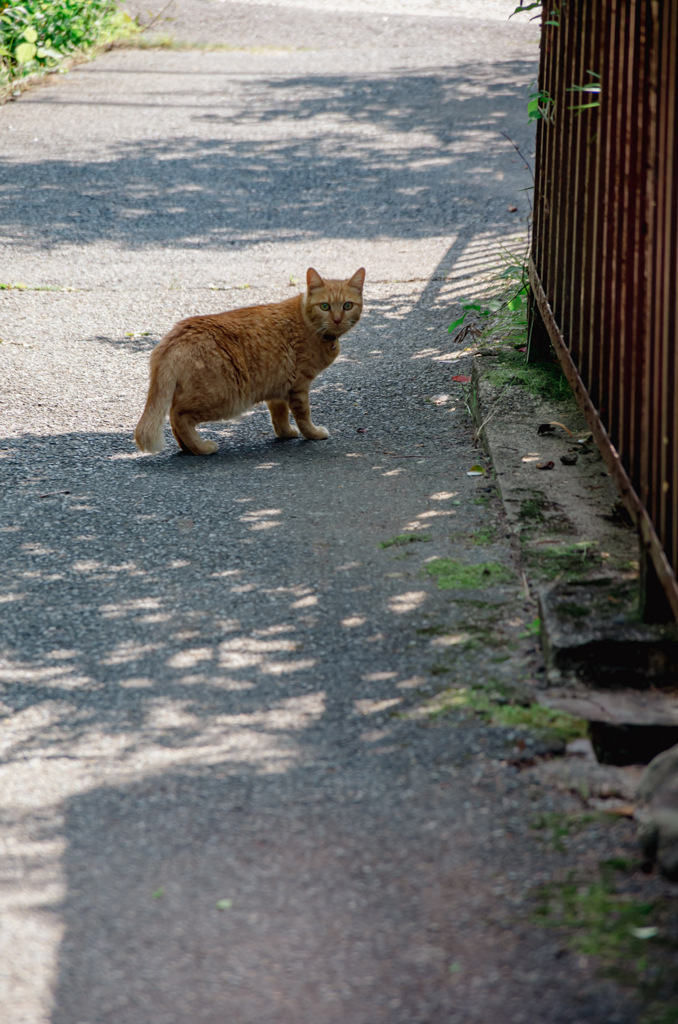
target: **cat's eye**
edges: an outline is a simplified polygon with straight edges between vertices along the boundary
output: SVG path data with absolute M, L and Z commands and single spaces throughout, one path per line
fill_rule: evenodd
M 320 309 L 324 311 L 326 311 L 330 309 L 330 304 L 326 302 L 322 302 L 324 303 L 320 303 Z
M 351 302 L 348 301 L 344 303 L 343 308 L 345 310 L 349 310 L 354 307 L 352 306 L 355 305 Z

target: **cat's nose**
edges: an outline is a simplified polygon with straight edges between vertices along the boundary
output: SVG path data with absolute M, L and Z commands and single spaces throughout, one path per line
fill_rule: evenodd
M 333 320 L 335 324 L 339 324 L 341 322 L 342 318 L 342 314 L 340 312 L 339 314 L 333 313 Z

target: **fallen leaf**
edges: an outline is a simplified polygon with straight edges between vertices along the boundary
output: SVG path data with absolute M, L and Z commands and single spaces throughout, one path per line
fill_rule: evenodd
M 486 471 L 485 468 L 480 465 L 476 464 L 469 469 L 471 470 L 467 471 L 467 475 L 472 476 L 479 476 L 484 475 Z
M 648 926 L 646 927 L 631 927 L 629 930 L 634 937 L 645 940 L 653 938 L 657 936 L 659 932 L 658 927 Z
M 453 382 L 466 383 L 471 381 L 471 377 L 466 375 L 456 375 L 451 378 Z
M 633 818 L 635 813 L 635 806 L 632 804 L 619 804 L 605 809 L 607 813 L 620 817 L 629 818 Z
M 573 454 L 564 454 L 560 456 L 560 460 L 562 464 L 567 465 L 576 465 L 578 458 L 578 452 Z
M 518 209 L 515 205 L 510 205 L 507 207 L 507 211 L 510 212 L 517 212 L 517 208 Z
M 233 900 L 229 899 L 219 899 L 216 904 L 217 909 L 223 911 L 231 908 Z
M 550 421 L 552 422 L 540 424 L 538 428 L 538 434 L 542 435 L 549 433 L 553 433 L 555 427 L 561 427 L 569 436 L 573 436 L 571 431 L 562 423 L 558 421 Z
M 536 468 L 542 470 L 553 470 L 555 465 L 553 461 L 549 460 L 544 462 L 538 463 L 536 464 Z

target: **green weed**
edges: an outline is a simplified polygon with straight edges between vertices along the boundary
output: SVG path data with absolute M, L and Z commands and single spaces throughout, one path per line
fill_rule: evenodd
M 512 727 L 520 727 L 549 732 L 566 742 L 587 735 L 588 727 L 586 722 L 565 712 L 559 711 L 536 704 L 531 704 L 526 707 L 518 705 L 501 705 L 493 712 L 492 716 L 494 723 Z
M 544 513 L 550 506 L 549 502 L 544 493 L 540 491 L 534 491 L 529 498 L 523 499 L 518 514 L 518 519 L 522 527 L 528 527 L 535 524 L 540 524 L 544 522 L 546 518 Z
M 535 918 L 543 926 L 556 928 L 566 933 L 568 944 L 580 954 L 595 957 L 600 963 L 604 972 L 627 986 L 635 988 L 644 1005 L 640 1024 L 678 1024 L 678 976 L 674 970 L 678 943 L 669 934 L 667 906 L 652 901 L 634 898 L 618 892 L 615 882 L 615 872 L 629 872 L 634 866 L 624 857 L 600 862 L 600 880 L 580 882 L 571 875 L 566 882 L 550 884 L 539 889 Z M 566 835 L 588 823 L 586 815 L 563 816 L 557 827 L 561 835 Z M 550 820 L 544 827 L 553 827 Z
M 538 615 L 534 620 L 527 624 L 523 632 L 519 634 L 519 639 L 523 639 L 540 636 L 541 630 L 541 620 Z
M 610 882 L 604 879 L 583 886 L 573 881 L 543 887 L 538 894 L 540 899 L 536 914 L 541 923 L 575 929 L 570 943 L 579 952 L 600 957 L 608 961 L 629 960 L 636 961 L 647 953 L 648 940 L 638 938 L 634 932 L 650 926 L 653 903 L 636 901 L 618 896 Z
M 472 534 L 471 538 L 474 544 L 481 546 L 488 546 L 494 543 L 496 536 L 496 529 L 490 526 L 486 526 Z
M 523 387 L 535 396 L 546 399 L 557 400 L 572 396 L 570 386 L 559 364 L 547 362 L 526 362 L 524 354 L 516 351 L 512 346 L 499 351 L 495 357 L 498 365 L 488 372 L 488 379 L 491 384 L 497 387 L 512 385 Z
M 558 711 L 533 703 L 521 703 L 522 698 L 509 688 L 495 682 L 492 686 L 474 686 L 453 688 L 437 696 L 430 712 L 431 717 L 438 718 L 454 710 L 468 710 L 481 717 L 490 724 L 514 729 L 521 728 L 552 735 L 565 742 L 586 735 L 588 726 L 586 722 L 564 712 Z M 449 666 L 437 665 L 434 674 L 452 670 Z
M 496 584 L 511 582 L 514 578 L 513 573 L 505 566 L 496 562 L 491 562 L 468 564 L 452 559 L 437 558 L 431 561 L 424 568 L 424 572 L 436 578 L 439 589 L 476 589 Z
M 572 544 L 525 550 L 524 555 L 526 564 L 541 578 L 551 580 L 559 578 L 576 579 L 602 565 L 602 560 L 595 542 L 583 541 Z M 586 609 L 579 609 L 571 604 L 569 614 L 577 616 L 587 614 Z
M 598 820 L 606 820 L 603 815 L 585 814 L 568 814 L 556 812 L 546 812 L 539 815 L 530 822 L 530 828 L 536 831 L 547 833 L 548 837 L 548 845 L 559 852 L 565 852 L 566 848 L 563 839 L 579 832 L 588 825 Z M 607 820 L 612 822 L 608 815 Z

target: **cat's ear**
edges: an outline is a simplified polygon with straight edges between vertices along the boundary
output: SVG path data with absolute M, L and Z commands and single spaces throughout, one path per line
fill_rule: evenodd
M 360 268 L 347 282 L 348 286 L 356 289 L 362 292 L 366 271 L 365 273 L 365 268 Z
M 321 276 L 312 268 L 308 268 L 306 277 L 308 290 L 311 291 L 317 289 L 323 288 L 325 284 Z

